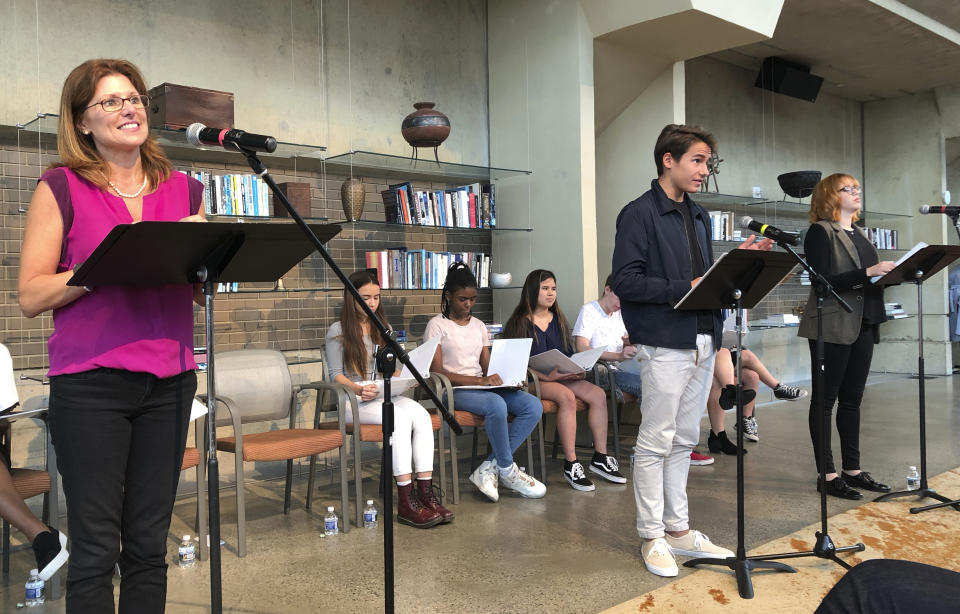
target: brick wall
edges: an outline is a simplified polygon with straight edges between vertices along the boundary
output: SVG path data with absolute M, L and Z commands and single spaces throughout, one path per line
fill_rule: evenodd
M 319 255 L 313 255 L 283 277 L 283 290 L 274 289 L 271 284 L 240 284 L 240 293 L 220 294 L 215 301 L 214 327 L 216 351 L 245 348 L 272 348 L 293 353 L 321 347 L 328 326 L 338 316 L 343 297 L 338 281 Z M 10 349 L 16 369 L 39 369 L 47 366 L 46 340 L 53 329 L 49 313 L 30 320 L 21 316 L 17 301 L 16 288 L 25 211 L 40 173 L 57 158 L 53 143 L 18 143 L 14 135 L 0 135 L 0 268 L 2 333 L 0 339 Z M 490 233 L 486 232 L 344 223 L 342 232 L 327 244 L 331 254 L 348 274 L 364 266 L 364 252 L 398 246 L 435 251 L 491 251 Z M 301 181 L 311 185 L 311 216 L 342 223 L 345 218 L 340 203 L 339 188 L 346 175 L 327 172 L 323 165 L 315 164 L 315 170 L 303 171 L 288 163 L 266 159 L 277 182 Z M 439 311 L 440 291 L 385 290 L 382 298 L 392 327 L 406 329 L 411 338 L 420 337 L 428 319 Z M 383 220 L 383 207 L 379 192 L 398 179 L 363 177 L 366 193 L 364 219 Z M 219 174 L 250 172 L 245 165 L 173 160 L 179 170 L 201 170 Z M 492 290 L 481 290 L 474 314 L 484 321 L 492 321 Z M 204 345 L 203 310 L 196 307 L 196 345 Z M 413 182 L 414 189 L 445 188 L 444 183 Z

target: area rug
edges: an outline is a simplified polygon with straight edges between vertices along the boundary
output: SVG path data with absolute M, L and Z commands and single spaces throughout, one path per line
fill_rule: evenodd
M 726 568 L 714 567 L 702 568 L 667 585 L 607 610 L 603 614 L 690 612 L 701 614 L 716 612 L 812 613 L 831 587 L 842 577 L 845 570 L 834 562 L 816 557 L 806 557 L 783 561 L 797 569 L 797 574 L 755 570 L 752 575 L 755 598 L 746 600 L 739 597 L 733 572 Z M 830 535 L 838 546 L 864 542 L 866 551 L 838 555 L 852 566 L 867 559 L 880 558 L 911 560 L 960 571 L 960 512 L 949 507 L 911 515 L 908 508 L 937 502 L 928 498 L 919 503 L 916 497 L 905 497 L 884 503 L 870 502 L 831 517 L 829 524 Z M 752 555 L 811 550 L 819 522 L 785 537 L 768 542 L 748 553 Z M 929 479 L 930 487 L 945 495 L 960 498 L 960 467 Z

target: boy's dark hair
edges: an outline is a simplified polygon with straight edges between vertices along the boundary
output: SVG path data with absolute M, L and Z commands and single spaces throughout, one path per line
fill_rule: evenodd
M 664 174 L 663 155 L 669 152 L 674 160 L 679 160 L 696 142 L 704 142 L 714 154 L 717 150 L 715 137 L 708 131 L 699 125 L 683 125 L 669 124 L 663 128 L 655 144 L 654 155 L 658 177 Z
M 468 265 L 462 262 L 454 262 L 448 269 L 441 296 L 441 314 L 445 317 L 449 317 L 450 309 L 449 300 L 457 290 L 465 288 L 477 288 L 477 283 L 476 278 Z
M 604 288 L 607 287 L 613 288 L 614 277 L 613 273 L 612 273 L 607 276 L 607 277 L 604 283 Z

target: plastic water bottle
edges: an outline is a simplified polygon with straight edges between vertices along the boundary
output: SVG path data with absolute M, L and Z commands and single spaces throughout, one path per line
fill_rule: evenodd
M 920 476 L 917 470 L 916 466 L 909 466 L 909 470 L 906 477 L 907 490 L 918 490 L 920 487 Z
M 196 560 L 196 546 L 193 542 L 190 535 L 184 535 L 178 549 L 178 560 L 180 568 L 191 568 L 195 566 Z
M 367 505 L 363 512 L 363 517 L 364 527 L 368 529 L 378 528 L 378 511 L 374 504 L 373 500 L 367 500 Z
M 327 507 L 327 513 L 324 518 L 324 536 L 330 536 L 338 534 L 339 530 L 338 525 L 338 519 L 333 506 Z
M 31 569 L 29 578 L 25 584 L 25 606 L 30 607 L 44 604 L 45 600 L 44 594 L 45 582 L 39 578 L 38 569 Z

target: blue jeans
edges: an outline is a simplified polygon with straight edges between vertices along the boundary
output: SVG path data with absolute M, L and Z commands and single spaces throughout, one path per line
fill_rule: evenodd
M 615 381 L 619 390 L 633 395 L 638 398 L 642 398 L 642 378 L 639 374 L 620 370 L 613 371 Z
M 470 412 L 484 417 L 488 440 L 492 451 L 487 460 L 495 459 L 499 468 L 509 468 L 513 462 L 513 452 L 521 445 L 538 423 L 542 414 L 542 405 L 536 397 L 524 391 L 507 389 L 486 390 L 468 389 L 459 389 L 454 391 L 454 401 L 456 409 Z M 514 420 L 508 424 L 508 415 L 514 416 Z

